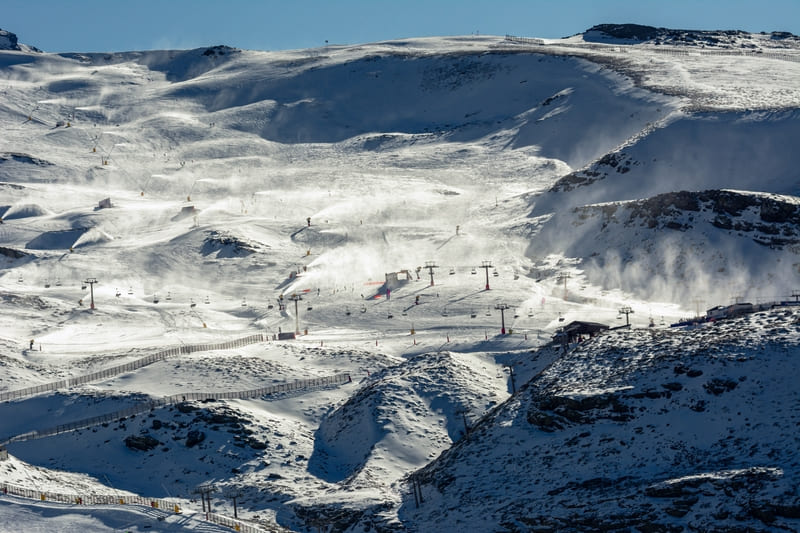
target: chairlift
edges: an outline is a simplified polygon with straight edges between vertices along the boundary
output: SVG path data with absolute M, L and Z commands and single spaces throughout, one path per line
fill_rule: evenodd
M 530 309 L 529 308 L 527 316 L 529 317 L 533 317 L 534 315 L 532 310 Z
M 307 311 L 311 311 L 313 308 L 313 307 L 309 305 L 307 308 Z
M 560 315 L 562 314 L 559 314 L 558 322 L 559 320 L 559 322 L 563 322 L 565 319 L 566 318 Z
M 85 290 L 87 287 L 85 283 L 82 283 L 81 286 L 81 290 Z
M 153 303 L 155 304 L 159 303 L 159 299 L 157 295 L 155 294 L 154 293 L 153 299 Z
M 456 273 L 455 268 L 451 267 L 449 273 L 450 275 L 454 275 Z
M 49 279 L 47 280 L 45 280 L 44 287 L 46 288 L 50 288 L 50 283 Z
M 516 308 L 513 316 L 515 319 L 520 317 L 519 313 L 518 312 L 517 310 L 516 312 Z
M 491 306 L 487 306 L 486 316 L 491 316 Z
M 493 272 L 493 276 L 496 277 L 500 276 L 499 275 L 498 271 L 495 269 Z
M 190 308 L 193 308 L 197 305 L 196 304 L 193 299 L 194 298 L 190 298 Z
M 471 274 L 477 274 L 477 272 L 476 268 L 473 267 L 471 270 Z
M 241 305 L 242 307 L 246 307 L 247 305 L 246 298 L 243 297 L 242 300 Z
M 128 295 L 133 295 L 134 291 L 133 293 L 133 290 L 131 286 L 128 291 Z
M 116 297 L 120 297 L 121 295 L 121 293 L 118 288 L 116 289 L 115 290 L 115 295 Z
M 55 283 L 56 286 L 61 286 L 62 284 L 60 278 L 57 277 Z
M 407 316 L 407 312 L 405 310 L 401 312 L 402 316 Z
M 471 310 L 470 317 L 474 319 L 477 315 L 475 311 L 473 310 Z
M 393 315 L 390 311 L 387 315 L 387 319 L 392 319 L 393 317 Z
M 172 297 L 171 299 L 171 292 L 168 291 L 168 293 L 166 297 L 167 302 L 168 301 L 171 301 Z
M 446 306 L 442 311 L 441 316 L 445 317 L 449 316 L 448 313 Z
M 23 281 L 23 278 L 21 274 L 18 278 L 18 283 L 23 283 L 24 279 Z
M 351 310 L 350 312 L 349 308 L 346 308 L 345 312 L 346 316 L 350 316 L 351 314 Z
M 206 304 L 210 304 L 210 300 L 209 296 L 206 296 L 204 300 L 205 305 Z

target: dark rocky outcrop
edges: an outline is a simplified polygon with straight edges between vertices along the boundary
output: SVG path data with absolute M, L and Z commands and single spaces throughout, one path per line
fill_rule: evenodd
M 137 435 L 130 435 L 125 438 L 124 443 L 129 449 L 141 451 L 149 451 L 157 447 L 161 443 L 156 439 L 149 435 L 135 436 Z

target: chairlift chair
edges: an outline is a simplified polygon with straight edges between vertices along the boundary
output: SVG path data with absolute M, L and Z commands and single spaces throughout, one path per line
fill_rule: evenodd
M 131 286 L 128 291 L 129 296 L 130 295 L 133 295 L 133 290 Z
M 45 280 L 45 282 L 44 287 L 46 288 L 50 288 L 51 284 L 50 286 L 50 282 L 49 280 Z
M 495 269 L 493 272 L 493 276 L 496 277 L 500 276 L 499 275 L 498 271 Z
M 197 305 L 196 304 L 193 299 L 194 298 L 190 298 L 190 308 L 193 308 Z
M 471 310 L 470 317 L 472 318 L 476 318 L 476 316 L 477 316 L 475 311 L 473 310 Z
M 451 266 L 449 273 L 450 275 L 454 275 L 456 273 L 455 268 L 452 268 Z
M 209 296 L 206 296 L 204 302 L 206 304 L 210 304 L 210 300 Z
M 120 289 L 115 289 L 115 295 L 116 297 L 120 297 L 121 293 L 119 290 Z
M 55 285 L 57 286 L 61 286 L 62 283 L 61 282 L 60 278 L 56 278 Z
M 155 294 L 154 293 L 153 302 L 155 304 L 159 303 L 159 300 L 157 295 Z
M 476 268 L 473 267 L 471 270 L 471 274 L 477 274 L 477 272 Z
M 83 284 L 81 284 L 81 290 L 85 290 L 87 288 L 85 283 Z
M 166 295 L 166 300 L 169 301 L 171 301 L 172 297 L 171 299 L 171 292 L 168 292 L 167 297 Z

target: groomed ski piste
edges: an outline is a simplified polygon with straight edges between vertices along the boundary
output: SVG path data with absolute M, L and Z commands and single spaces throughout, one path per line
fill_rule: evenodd
M 194 50 L 96 54 L 1 51 L 0 240 L 0 394 L 42 386 L 42 391 L 0 403 L 0 432 L 10 457 L 0 463 L 0 483 L 33 491 L 34 499 L 0 495 L 0 528 L 36 531 L 230 531 L 209 521 L 201 494 L 208 492 L 211 512 L 266 531 L 453 531 L 511 531 L 539 527 L 586 530 L 614 524 L 709 527 L 713 524 L 795 527 L 796 438 L 790 430 L 765 431 L 793 418 L 797 396 L 790 384 L 797 345 L 796 309 L 786 305 L 688 331 L 668 326 L 732 301 L 787 302 L 796 297 L 798 154 L 787 148 L 800 132 L 800 49 L 794 40 L 742 33 L 731 48 L 625 42 L 591 32 L 560 41 L 482 36 L 441 37 L 279 52 L 247 51 L 218 46 Z M 601 324 L 610 329 L 567 346 L 550 342 L 561 328 L 577 322 Z M 181 510 L 118 504 L 120 496 L 170 502 Z M 260 340 L 246 345 L 194 351 L 180 347 L 224 344 L 252 335 Z M 220 399 L 226 392 L 272 390 L 256 397 Z M 697 479 L 726 480 L 696 496 Z M 15 438 L 57 427 L 70 428 L 43 438 Z M 137 361 L 174 348 L 175 355 L 137 366 Z M 746 479 L 757 497 L 732 497 Z M 153 407 L 128 417 L 112 415 L 149 402 Z M 73 504 L 50 501 L 44 494 L 74 495 Z M 93 496 L 111 497 L 109 505 L 87 505 Z M 310 385 L 279 391 L 274 387 L 300 382 Z M 672 192 L 721 191 L 689 197 Z M 629 515 L 613 506 L 630 501 Z

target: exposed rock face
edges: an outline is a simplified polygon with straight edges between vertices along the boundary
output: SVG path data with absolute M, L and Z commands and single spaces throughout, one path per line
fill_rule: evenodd
M 138 436 L 134 435 L 130 435 L 125 438 L 125 445 L 132 450 L 149 451 L 156 447 L 161 443 L 156 439 L 149 435 Z
M 664 194 L 638 201 L 582 207 L 575 210 L 583 220 L 599 210 L 606 221 L 613 220 L 626 226 L 642 226 L 652 229 L 668 229 L 684 231 L 704 220 L 719 229 L 730 230 L 749 235 L 756 243 L 772 247 L 780 247 L 799 243 L 798 230 L 800 226 L 800 205 L 778 196 L 749 194 L 726 190 L 709 190 L 697 192 L 682 191 Z
M 199 430 L 193 430 L 189 431 L 185 442 L 186 446 L 190 448 L 204 441 L 206 437 L 205 433 Z
M 241 237 L 224 232 L 216 231 L 210 231 L 204 240 L 201 252 L 204 255 L 216 254 L 217 258 L 243 257 L 259 251 L 261 247 L 258 243 L 247 240 Z
M 675 46 L 696 46 L 722 48 L 751 48 L 752 34 L 739 30 L 694 30 L 659 28 L 636 24 L 600 24 L 588 29 L 584 34 L 588 40 L 594 40 L 595 36 L 624 41 L 639 42 L 648 42 L 659 45 L 664 44 Z M 791 40 L 798 41 L 798 37 L 788 32 L 772 32 L 769 40 L 776 41 Z
M 14 50 L 19 51 L 21 49 L 18 44 L 17 36 L 15 34 L 5 30 L 0 29 L 0 50 Z

